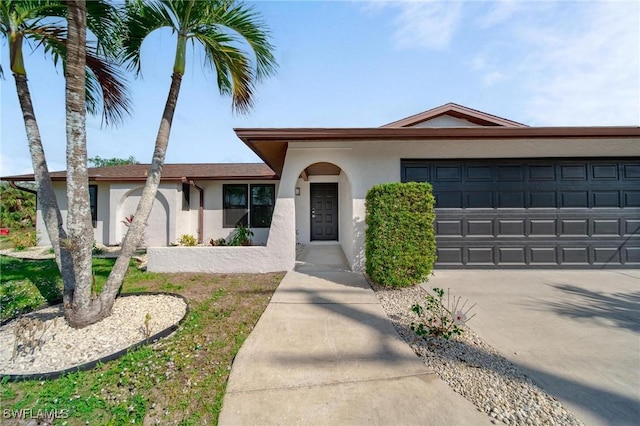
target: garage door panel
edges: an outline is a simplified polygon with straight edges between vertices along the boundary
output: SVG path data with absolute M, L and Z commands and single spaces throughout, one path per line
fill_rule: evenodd
M 601 180 L 618 180 L 618 165 L 611 163 L 609 164 L 596 164 L 592 165 L 591 170 L 591 175 L 592 179 L 596 181 Z
M 497 247 L 498 256 L 498 260 L 497 258 L 499 264 L 519 264 L 523 266 L 527 264 L 526 259 L 526 247 Z
M 586 164 L 580 164 L 564 165 L 560 164 L 560 180 L 583 181 L 587 181 L 587 169 Z
M 532 247 L 529 249 L 530 255 L 530 265 L 536 265 L 540 266 L 545 265 L 554 265 L 558 264 L 558 252 L 557 247 Z
M 466 252 L 467 262 L 468 265 L 484 266 L 495 265 L 494 251 L 494 247 L 490 246 L 476 246 L 472 247 L 468 247 Z
M 640 219 L 627 219 L 625 220 L 624 221 L 624 235 L 625 237 L 629 237 L 640 234 Z
M 640 191 L 624 191 L 624 206 L 622 207 L 640 207 Z
M 619 191 L 592 191 L 592 207 L 596 208 L 603 207 L 618 207 L 620 204 L 620 195 Z
M 560 219 L 560 234 L 563 236 L 589 236 L 589 223 L 588 219 L 566 219 L 568 220 Z
M 536 160 L 403 160 L 403 180 L 408 176 L 430 176 L 436 198 L 436 228 L 439 259 L 437 265 L 451 267 L 521 267 L 525 266 L 548 267 L 640 267 L 640 158 L 619 159 Z
M 640 180 L 640 164 L 625 164 L 627 165 L 623 165 L 623 173 L 624 179 L 635 180 Z
M 518 236 L 522 237 L 526 235 L 526 220 L 523 219 L 517 220 L 496 219 L 498 226 L 498 236 L 501 237 L 514 236 Z
M 492 219 L 483 219 L 479 220 L 466 220 L 466 236 L 494 236 L 494 228 Z
M 624 247 L 623 250 L 625 262 L 626 265 L 640 266 L 640 247 Z
M 603 236 L 605 237 L 620 236 L 620 231 L 621 227 L 620 220 L 594 219 L 593 222 L 593 229 L 592 236 L 596 237 Z

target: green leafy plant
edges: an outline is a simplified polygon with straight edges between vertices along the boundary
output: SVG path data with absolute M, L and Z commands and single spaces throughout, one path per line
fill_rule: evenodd
M 10 228 L 11 230 L 34 228 L 36 220 L 36 195 L 29 192 L 22 191 L 12 187 L 5 181 L 0 184 L 0 227 L 5 228 Z M 26 182 L 24 185 L 27 186 Z
M 223 238 L 221 238 L 214 240 L 212 237 L 209 242 L 210 245 L 213 246 L 226 246 L 227 244 L 226 240 Z
M 376 185 L 369 190 L 366 196 L 366 272 L 373 281 L 383 286 L 404 287 L 427 281 L 436 259 L 435 231 L 433 225 L 435 214 L 434 206 L 435 202 L 430 183 L 391 183 Z
M 155 324 L 151 324 L 151 317 L 150 313 L 147 312 L 145 315 L 144 324 L 144 326 L 142 330 L 144 335 L 145 339 L 149 339 L 150 338 L 152 334 L 152 330 Z
M 251 245 L 251 239 L 254 235 L 250 228 L 246 227 L 243 225 L 239 225 L 235 230 L 233 235 L 229 243 L 230 246 L 247 246 Z
M 183 246 L 188 246 L 190 247 L 199 245 L 197 239 L 193 236 L 189 234 L 184 234 L 178 239 L 178 243 Z
M 92 250 L 92 254 L 95 255 L 99 255 L 104 254 L 105 251 L 103 247 L 99 246 L 97 246 L 95 239 L 93 242 Z
M 462 334 L 464 325 L 476 315 L 468 315 L 475 305 L 474 304 L 467 308 L 468 298 L 463 301 L 461 297 L 451 297 L 447 292 L 447 299 L 445 304 L 444 301 L 445 290 L 435 287 L 432 290 L 436 295 L 429 294 L 425 297 L 426 301 L 425 307 L 419 304 L 415 304 L 411 307 L 411 311 L 418 316 L 419 321 L 417 324 L 412 322 L 410 328 L 419 336 L 432 335 L 436 337 L 442 337 L 448 340 L 453 335 L 458 335 Z
M 24 250 L 27 248 L 35 247 L 38 243 L 38 238 L 35 230 L 26 232 L 16 233 L 12 238 L 13 245 L 15 250 L 20 251 Z

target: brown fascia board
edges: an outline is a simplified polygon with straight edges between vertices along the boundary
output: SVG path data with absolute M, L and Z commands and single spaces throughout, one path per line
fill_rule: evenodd
M 337 140 L 361 141 L 387 139 L 400 139 L 404 140 L 413 139 L 421 140 L 436 139 L 511 139 L 534 138 L 587 138 L 610 137 L 640 137 L 640 127 L 546 127 L 497 127 L 436 128 L 288 128 L 234 128 L 236 135 L 255 152 L 260 155 L 250 144 L 260 141 L 281 141 L 279 142 Z
M 604 138 L 608 137 L 629 138 L 640 138 L 640 127 L 493 127 L 443 128 L 339 128 L 234 128 L 236 135 L 280 176 L 281 175 L 287 148 L 289 142 L 336 141 L 349 141 L 364 142 L 376 140 L 445 140 L 496 139 L 587 138 Z M 265 152 L 264 147 L 278 145 L 278 154 Z
M 487 126 L 524 127 L 528 127 L 527 125 L 490 114 L 477 110 L 453 103 L 446 104 L 396 121 L 380 126 L 383 128 L 399 128 L 413 126 L 425 121 L 444 115 L 450 115 L 458 118 L 465 119 L 480 125 Z

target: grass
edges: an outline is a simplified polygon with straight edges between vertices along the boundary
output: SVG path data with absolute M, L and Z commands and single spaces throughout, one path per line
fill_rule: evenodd
M 217 424 L 225 389 L 233 358 L 266 307 L 273 292 L 282 278 L 282 274 L 166 274 L 142 272 L 130 267 L 123 288 L 123 293 L 142 291 L 168 291 L 182 295 L 187 299 L 190 311 L 186 319 L 173 335 L 154 344 L 130 352 L 123 357 L 85 372 L 70 374 L 56 380 L 16 382 L 0 381 L 0 405 L 6 410 L 28 409 L 62 413 L 56 424 L 81 425 L 118 425 L 128 423 L 197 425 L 202 424 Z M 31 282 L 43 298 L 58 294 L 61 282 L 53 261 L 22 261 L 1 257 L 2 271 L 1 284 L 3 288 L 11 281 Z M 96 279 L 105 280 L 113 260 L 94 259 Z M 3 424 L 12 424 L 12 419 L 3 419 Z

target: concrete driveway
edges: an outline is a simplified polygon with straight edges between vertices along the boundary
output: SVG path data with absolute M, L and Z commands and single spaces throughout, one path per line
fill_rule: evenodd
M 587 425 L 640 425 L 640 270 L 554 270 L 437 270 L 425 287 L 449 288 L 452 294 L 466 297 L 478 305 L 474 309 L 476 316 L 468 325 L 489 344 L 500 351 L 515 364 L 527 372 L 535 382 L 571 410 Z

